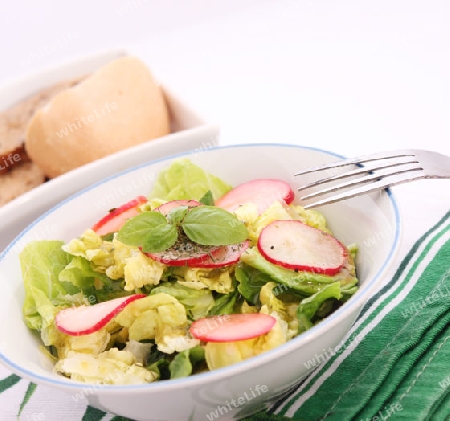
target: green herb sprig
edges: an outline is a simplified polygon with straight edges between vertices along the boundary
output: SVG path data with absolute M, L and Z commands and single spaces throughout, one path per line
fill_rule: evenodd
M 246 240 L 248 236 L 248 231 L 244 223 L 238 220 L 235 215 L 221 208 L 209 205 L 203 205 L 195 207 L 180 206 L 171 210 L 166 217 L 158 211 L 146 211 L 128 220 L 118 232 L 117 239 L 127 245 L 141 247 L 144 253 L 155 253 L 162 252 L 174 246 L 178 239 L 186 237 L 193 242 L 205 246 L 216 246 L 237 244 Z

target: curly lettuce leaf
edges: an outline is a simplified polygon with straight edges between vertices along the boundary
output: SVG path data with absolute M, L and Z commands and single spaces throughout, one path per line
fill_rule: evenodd
M 61 282 L 65 282 L 73 284 L 76 288 L 85 289 L 94 287 L 97 278 L 103 282 L 108 282 L 108 277 L 101 273 L 97 272 L 92 269 L 91 264 L 87 260 L 82 257 L 78 256 L 74 256 L 72 259 L 59 274 L 58 278 Z
M 223 294 L 227 294 L 235 290 L 235 286 L 231 274 L 234 268 L 230 267 L 216 268 L 211 269 L 205 268 L 190 268 L 186 266 L 175 267 L 171 275 L 177 279 L 178 283 L 189 288 L 197 290 L 208 289 Z
M 138 289 L 142 288 L 146 286 L 152 287 L 159 284 L 162 275 L 166 266 L 149 258 L 140 251 L 138 247 L 126 245 L 116 238 L 111 241 L 112 247 L 112 264 L 106 268 L 105 274 L 109 277 L 115 280 L 124 279 L 125 284 L 122 288 L 126 291 L 133 292 Z
M 259 296 L 262 287 L 267 283 L 272 281 L 272 279 L 268 274 L 264 273 L 259 270 L 247 265 L 242 264 L 238 264 L 235 269 L 235 276 L 239 283 L 237 288 L 240 293 L 249 303 L 256 305 L 260 303 Z
M 236 288 L 234 291 L 228 294 L 220 294 L 220 296 L 216 296 L 216 298 L 213 306 L 210 310 L 208 315 L 211 316 L 229 314 L 235 313 L 235 307 L 239 297 L 239 292 Z
M 177 282 L 165 282 L 151 290 L 151 295 L 162 293 L 166 293 L 176 298 L 185 308 L 188 315 L 193 321 L 206 316 L 211 308 L 216 304 L 211 291 L 208 289 L 196 290 L 182 285 Z
M 187 159 L 178 159 L 172 163 L 170 167 L 160 172 L 151 192 L 148 198 L 157 198 L 167 200 L 174 200 L 188 199 L 200 200 L 209 190 L 214 200 L 216 200 L 233 188 L 221 179 L 213 175 L 208 173 Z
M 190 375 L 194 372 L 195 366 L 200 362 L 205 360 L 205 354 L 203 346 L 196 346 L 194 347 L 183 351 L 176 355 L 169 365 L 170 375 L 171 379 L 186 377 Z
M 130 304 L 116 316 L 115 321 L 129 330 L 129 339 L 137 341 L 148 340 L 155 340 L 158 350 L 167 354 L 183 351 L 199 344 L 199 340 L 191 338 L 188 334 L 188 330 L 189 324 L 184 306 L 174 297 L 165 293 L 158 293 L 135 301 Z
M 264 335 L 250 339 L 231 342 L 208 342 L 205 347 L 205 358 L 209 369 L 212 370 L 234 364 L 265 352 L 285 343 L 287 339 L 286 328 L 286 323 L 275 314 L 272 315 L 278 320 L 271 331 Z
M 252 267 L 268 275 L 276 283 L 282 284 L 307 296 L 312 295 L 321 290 L 327 285 L 338 281 L 343 289 L 354 292 L 356 289 L 352 288 L 357 285 L 358 281 L 354 273 L 354 266 L 350 260 L 348 265 L 335 275 L 331 276 L 312 272 L 302 271 L 295 271 L 278 266 L 266 260 L 259 252 L 256 247 L 252 247 L 244 252 L 241 257 L 241 261 L 247 265 Z
M 100 236 L 91 229 L 87 229 L 81 236 L 70 241 L 69 243 L 62 246 L 63 250 L 72 255 L 82 257 L 92 263 L 94 270 L 101 273 L 105 273 L 107 268 L 114 264 L 114 258 L 113 254 L 114 248 L 112 241 L 104 241 L 101 236 Z
M 169 367 L 170 361 L 166 358 L 161 358 L 149 364 L 148 364 L 146 368 L 150 371 L 156 374 L 157 378 L 157 380 L 165 380 L 170 379 L 170 372 Z
M 322 290 L 307 298 L 303 299 L 297 309 L 298 325 L 298 332 L 299 334 L 307 330 L 313 326 L 313 320 L 325 302 L 330 299 L 340 300 L 342 296 L 340 282 L 336 282 L 326 286 Z M 323 318 L 324 314 L 320 314 L 321 318 Z
M 131 352 L 115 348 L 111 348 L 110 350 L 104 351 L 97 355 L 88 354 L 74 351 L 69 351 L 66 357 L 58 361 L 55 366 L 55 371 L 80 382 L 95 384 L 143 384 L 152 382 L 157 380 L 157 374 L 137 364 L 135 356 Z
M 40 330 L 47 327 L 53 323 L 54 316 L 59 306 L 70 304 L 70 296 L 80 293 L 80 289 L 70 283 L 59 281 L 59 274 L 70 262 L 72 257 L 61 248 L 64 243 L 60 241 L 33 241 L 26 245 L 19 257 L 23 277 L 25 293 L 25 297 L 22 310 L 27 326 L 32 329 Z M 74 302 L 82 301 L 82 297 L 76 295 Z
M 278 285 L 273 282 L 269 282 L 261 288 L 260 296 L 261 306 L 260 313 L 271 315 L 281 322 L 286 330 L 287 339 L 290 339 L 297 335 L 298 329 L 298 325 L 297 312 L 298 302 L 285 302 L 278 298 L 277 294 L 279 291 Z

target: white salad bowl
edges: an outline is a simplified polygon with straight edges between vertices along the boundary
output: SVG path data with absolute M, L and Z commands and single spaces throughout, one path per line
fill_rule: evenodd
M 79 399 L 83 398 L 97 408 L 137 420 L 169 420 L 173 421 L 214 419 L 216 415 L 222 419 L 238 419 L 263 409 L 297 383 L 311 370 L 309 362 L 330 348 L 335 349 L 345 337 L 367 300 L 381 288 L 384 274 L 398 247 L 400 234 L 400 220 L 396 204 L 390 192 L 385 191 L 326 206 L 319 209 L 326 217 L 333 234 L 345 244 L 356 243 L 359 247 L 356 264 L 361 287 L 352 298 L 323 321 L 285 344 L 238 364 L 182 379 L 161 381 L 144 385 L 86 385 L 69 380 L 52 372 L 52 366 L 40 349 L 40 341 L 24 324 L 21 312 L 24 294 L 18 254 L 27 242 L 36 239 L 58 239 L 66 241 L 76 237 L 105 214 L 107 210 L 130 200 L 139 194 L 147 195 L 159 171 L 168 167 L 173 159 L 184 156 L 207 171 L 234 185 L 256 178 L 277 178 L 287 181 L 294 188 L 314 176 L 299 180 L 292 175 L 303 168 L 335 160 L 339 157 L 329 152 L 292 145 L 260 144 L 212 148 L 205 151 L 168 157 L 144 164 L 117 174 L 93 185 L 66 199 L 36 220 L 7 247 L 0 257 L 0 318 L 3 322 L 0 344 L 0 360 L 14 372 L 36 383 L 63 390 Z

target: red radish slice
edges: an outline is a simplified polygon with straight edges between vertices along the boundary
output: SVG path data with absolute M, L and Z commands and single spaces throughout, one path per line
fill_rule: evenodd
M 249 314 L 228 314 L 203 318 L 193 322 L 190 328 L 190 332 L 192 336 L 205 342 L 232 342 L 254 338 L 266 334 L 272 329 L 276 322 L 275 318 L 269 315 L 257 313 Z
M 247 249 L 249 245 L 248 241 L 239 244 L 216 247 L 209 252 L 199 252 L 197 253 L 191 252 L 191 254 L 185 255 L 181 252 L 174 250 L 169 250 L 159 253 L 145 253 L 152 259 L 170 266 L 185 266 L 193 268 L 217 268 L 227 266 L 238 262 L 242 253 Z
M 154 260 L 169 266 L 187 266 L 192 267 L 201 262 L 208 257 L 211 252 L 216 250 L 221 246 L 216 246 L 206 249 L 193 243 L 186 243 L 176 249 L 172 248 L 162 252 L 156 253 L 143 253 Z
M 125 204 L 115 209 L 98 221 L 92 228 L 97 234 L 101 236 L 113 232 L 117 232 L 123 225 L 127 220 L 139 214 L 138 206 L 147 202 L 146 197 L 142 196 L 138 196 L 137 198 L 132 200 Z
M 200 202 L 199 202 L 195 200 L 173 200 L 168 202 L 167 202 L 155 209 L 155 211 L 159 211 L 160 212 L 164 215 L 166 216 L 171 210 L 181 206 L 196 207 L 200 205 Z
M 347 259 L 347 250 L 335 237 L 300 221 L 286 220 L 279 220 L 271 223 L 262 230 L 258 240 L 257 247 L 265 259 L 275 264 L 286 268 L 325 274 L 328 275 L 334 275 L 343 267 Z
M 81 305 L 77 307 L 73 307 L 62 310 L 57 314 L 55 319 L 57 328 L 62 332 L 68 335 L 75 336 L 87 335 L 96 332 L 106 325 L 109 321 L 130 303 L 138 299 L 146 297 L 144 294 L 136 294 L 130 296 L 117 298 L 109 301 L 103 302 L 90 306 Z
M 240 206 L 248 203 L 252 203 L 256 205 L 258 209 L 258 213 L 261 214 L 276 201 L 279 201 L 283 203 L 290 204 L 294 198 L 294 193 L 288 183 L 278 179 L 256 179 L 249 182 L 244 183 L 231 190 L 223 196 L 216 202 L 216 206 L 223 208 L 231 212 Z
M 188 264 L 189 267 L 206 268 L 216 268 L 228 266 L 234 264 L 238 262 L 242 254 L 249 246 L 248 240 L 244 242 L 239 244 L 233 245 L 221 246 L 216 250 L 212 252 L 205 258 L 200 261 L 195 263 L 195 265 Z

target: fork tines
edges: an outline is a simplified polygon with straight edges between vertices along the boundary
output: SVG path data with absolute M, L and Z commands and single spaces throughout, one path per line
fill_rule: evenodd
M 331 203 L 347 198 L 367 193 L 373 190 L 384 188 L 396 184 L 408 181 L 412 178 L 420 178 L 421 176 L 418 172 L 423 169 L 421 165 L 412 151 L 396 151 L 389 154 L 385 152 L 368 155 L 357 158 L 344 159 L 339 161 L 311 168 L 306 169 L 295 174 L 295 176 L 332 169 L 338 169 L 341 167 L 352 166 L 349 170 L 338 174 L 334 174 L 306 184 L 298 188 L 298 192 L 304 190 L 342 179 L 349 178 L 348 180 L 314 192 L 301 197 L 301 200 L 307 200 L 333 192 L 344 191 L 330 198 L 318 201 L 313 204 L 306 205 L 305 208 Z M 411 177 L 411 172 L 415 172 L 415 176 Z M 345 190 L 351 187 L 355 187 L 349 191 Z

